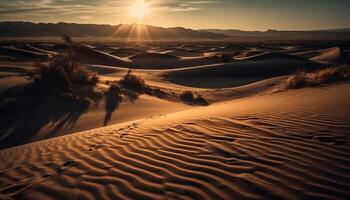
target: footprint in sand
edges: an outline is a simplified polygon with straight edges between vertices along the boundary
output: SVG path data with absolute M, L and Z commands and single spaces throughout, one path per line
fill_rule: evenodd
M 74 161 L 68 161 L 59 166 L 56 170 L 57 173 L 62 173 L 69 168 L 73 166 L 77 166 L 78 164 L 78 162 Z
M 122 138 L 129 135 L 130 134 L 124 133 L 123 132 L 120 136 L 120 138 Z
M 89 151 L 94 151 L 99 149 L 103 147 L 103 145 L 101 144 L 92 144 L 94 145 L 90 145 Z

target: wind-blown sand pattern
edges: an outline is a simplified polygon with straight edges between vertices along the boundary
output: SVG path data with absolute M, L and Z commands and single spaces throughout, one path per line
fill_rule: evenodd
M 158 115 L 139 120 L 96 129 L 11 148 L 0 151 L 0 199 L 163 199 L 350 199 L 350 139 L 350 114 L 346 108 L 350 108 L 350 83 L 320 88 L 311 88 L 246 98 L 214 104 L 210 106 L 193 108 L 189 110 L 165 115 Z

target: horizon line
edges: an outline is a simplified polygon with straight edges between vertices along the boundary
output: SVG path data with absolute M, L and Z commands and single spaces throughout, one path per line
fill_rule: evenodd
M 15 20 L 11 21 L 8 20 L 4 21 L 0 20 L 0 23 L 17 23 L 21 22 L 22 23 L 43 24 L 57 24 L 61 23 L 68 24 L 89 25 L 102 25 L 100 26 L 106 25 L 110 26 L 127 25 L 134 25 L 132 24 L 151 26 L 155 27 L 168 28 L 182 28 L 196 30 L 221 30 L 225 31 L 230 30 L 242 31 L 251 32 L 258 32 L 279 31 L 306 31 L 304 32 L 311 31 L 320 31 L 331 30 L 346 29 L 350 29 L 350 27 L 343 27 L 315 29 L 278 29 L 268 28 L 264 30 L 248 30 L 232 28 L 194 28 L 182 26 L 164 26 L 149 24 L 139 23 L 135 23 L 137 22 L 127 24 L 127 23 L 112 24 L 104 23 L 89 23 L 69 22 L 60 21 L 58 22 L 41 22 L 25 21 Z

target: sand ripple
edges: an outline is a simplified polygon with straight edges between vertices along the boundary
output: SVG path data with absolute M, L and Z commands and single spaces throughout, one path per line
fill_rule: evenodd
M 0 151 L 0 199 L 12 198 L 17 199 L 350 199 L 350 113 L 345 108 L 350 106 L 347 95 L 338 95 L 350 90 L 350 84 L 324 89 L 309 89 L 224 103 L 172 114 L 152 116 L 145 119 L 92 130 L 4 150 Z M 337 94 L 337 100 L 326 98 Z

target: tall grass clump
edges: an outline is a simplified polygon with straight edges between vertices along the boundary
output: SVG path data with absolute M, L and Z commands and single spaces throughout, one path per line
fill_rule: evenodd
M 282 88 L 285 89 L 296 89 L 305 87 L 309 87 L 316 86 L 329 83 L 338 82 L 349 80 L 350 80 L 350 67 L 348 66 L 340 66 L 336 67 L 331 67 L 311 72 L 299 71 L 289 77 L 282 82 Z
M 131 69 L 129 69 L 126 75 L 119 81 L 121 86 L 125 87 L 125 88 L 134 90 L 139 91 L 143 91 L 147 89 L 147 87 L 144 80 L 140 77 L 133 74 Z

